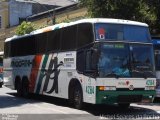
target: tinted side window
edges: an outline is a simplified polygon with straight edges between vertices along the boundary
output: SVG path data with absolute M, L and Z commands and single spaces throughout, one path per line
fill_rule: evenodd
M 36 54 L 36 42 L 35 42 L 35 37 L 34 36 L 30 36 L 28 37 L 24 40 L 24 43 L 23 43 L 24 44 L 24 48 L 23 48 L 24 49 L 24 56 L 26 54 L 26 55 L 33 55 Z M 25 48 L 25 49 L 24 49 Z
M 5 58 L 9 57 L 10 53 L 10 42 L 5 42 L 4 49 L 4 58 Z
M 36 35 L 35 37 L 36 41 L 36 53 L 45 53 L 46 52 L 47 42 L 47 33 L 45 32 L 46 33 L 41 33 Z
M 13 41 L 13 46 L 14 44 L 13 49 L 15 49 L 15 53 L 11 55 L 14 56 L 20 56 L 25 55 L 23 56 L 28 55 L 34 55 L 36 51 L 36 46 L 35 37 L 34 36 L 31 36 L 23 38 L 20 40 Z
M 3 56 L 0 56 L 0 66 L 4 65 L 3 64 Z
M 27 37 L 19 38 L 15 40 L 10 41 L 5 43 L 5 58 L 7 57 L 22 56 L 28 55 L 32 55 L 36 54 L 36 48 L 35 37 L 33 36 L 29 36 Z
M 9 57 L 13 57 L 19 55 L 21 55 L 21 52 L 23 52 L 22 48 L 24 47 L 20 45 L 22 44 L 19 44 L 19 42 L 23 41 L 21 40 L 13 40 L 9 42 L 10 44 L 10 53 Z
M 75 26 L 71 26 L 63 28 L 62 29 L 62 36 L 61 49 L 64 50 L 71 50 L 76 48 L 76 44 L 77 32 L 77 25 L 73 25 Z
M 93 31 L 92 24 L 86 23 L 82 23 L 84 24 L 79 24 L 78 27 L 78 34 L 77 41 L 78 39 L 77 43 L 77 47 L 79 48 L 92 42 L 93 42 Z
M 80 52 L 77 52 L 77 69 L 78 71 L 83 73 L 85 69 L 85 54 L 84 53 L 86 52 L 82 51 L 78 51 Z
M 51 31 L 47 33 L 48 38 L 47 45 L 47 52 L 53 51 L 56 50 L 60 50 L 60 39 L 61 35 L 60 37 L 61 33 L 61 30 L 60 29 L 56 29 L 58 30 Z

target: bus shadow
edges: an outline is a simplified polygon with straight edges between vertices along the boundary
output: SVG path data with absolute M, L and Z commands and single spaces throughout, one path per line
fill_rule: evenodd
M 23 104 L 30 103 L 39 103 L 44 102 L 54 104 L 58 106 L 66 106 L 67 108 L 68 104 L 68 101 L 67 103 L 65 99 L 63 99 L 54 97 L 42 95 L 34 94 L 30 94 L 28 98 L 19 97 L 17 94 L 18 93 L 6 93 L 15 97 L 12 97 L 17 100 L 23 101 L 22 102 Z
M 140 118 L 141 116 L 141 119 L 146 117 L 159 116 L 160 118 L 160 114 L 155 111 L 154 110 L 141 107 L 136 107 L 131 105 L 128 109 L 124 109 L 119 107 L 116 105 L 88 105 L 85 110 L 89 113 L 96 116 L 103 116 L 105 117 L 114 119 L 118 117 L 118 118 L 122 117 L 123 120 L 125 118 L 123 117 L 132 118 Z
M 0 99 L 0 108 L 6 108 L 18 106 L 21 106 L 25 104 L 29 103 L 33 104 L 31 103 L 35 103 L 39 102 L 39 101 L 24 99 L 26 98 L 21 98 L 16 95 L 16 93 L 6 93 L 12 96 L 2 96 L 1 94 Z
M 99 105 L 85 104 L 85 108 L 82 110 L 87 112 L 92 115 L 97 116 L 113 116 L 111 117 L 120 116 L 136 117 L 144 117 L 148 116 L 148 117 L 152 115 L 159 116 L 160 118 L 160 114 L 155 111 L 151 109 L 140 107 L 135 106 L 137 107 L 131 105 L 128 109 L 124 109 L 119 107 L 116 105 Z M 29 99 L 21 98 L 20 97 L 21 101 L 18 104 L 33 103 L 44 102 L 53 104 L 58 106 L 67 107 L 71 108 L 71 106 L 69 105 L 67 100 L 59 98 L 41 95 L 31 94 Z M 20 98 L 15 98 L 17 97 L 17 95 L 16 93 L 7 93 L 14 96 L 16 96 L 16 97 L 12 98 L 14 101 L 14 99 L 18 99 Z M 148 105 L 147 103 L 146 105 Z

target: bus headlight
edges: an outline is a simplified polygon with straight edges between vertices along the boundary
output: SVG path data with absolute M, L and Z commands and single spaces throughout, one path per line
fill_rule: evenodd
M 155 90 L 155 86 L 147 86 L 146 85 L 145 90 Z
M 116 90 L 116 87 L 114 86 L 99 86 L 99 90 L 101 91 L 108 90 Z
M 105 90 L 116 90 L 116 87 L 114 86 L 107 86 L 106 85 Z

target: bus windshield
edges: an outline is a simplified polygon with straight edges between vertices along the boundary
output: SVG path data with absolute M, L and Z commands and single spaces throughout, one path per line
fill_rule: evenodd
M 128 66 L 129 62 L 129 50 L 127 45 L 123 44 L 119 44 L 103 43 L 101 47 L 101 51 L 98 65 L 99 77 L 114 77 L 118 76 L 123 77 L 130 77 L 129 64 Z
M 95 23 L 95 30 L 96 36 L 96 40 L 115 40 L 113 41 L 118 40 L 116 41 L 121 40 L 131 41 L 146 42 L 151 42 L 151 40 L 149 32 L 148 27 L 132 25 L 128 25 L 114 24 L 101 23 L 97 23 L 96 25 Z
M 132 45 L 130 46 L 131 54 L 131 60 L 132 76 L 135 77 L 140 77 L 138 76 L 145 77 L 154 77 L 154 69 L 153 64 L 154 66 L 154 61 L 153 57 L 154 57 L 153 53 L 154 53 L 151 46 L 136 45 Z
M 145 46 L 133 45 L 118 43 L 103 43 L 101 46 L 100 59 L 99 57 L 98 67 L 99 77 L 142 77 L 140 78 L 148 77 L 152 77 L 154 76 L 153 69 L 153 55 L 152 50 L 150 46 Z

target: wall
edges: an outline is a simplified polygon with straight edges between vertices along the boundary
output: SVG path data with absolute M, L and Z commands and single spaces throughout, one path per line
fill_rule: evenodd
M 24 18 L 24 19 L 28 16 L 32 15 L 32 4 L 28 3 L 20 2 L 14 1 L 16 0 L 11 0 L 9 3 L 9 10 L 10 14 L 9 17 L 10 15 L 9 19 L 10 27 L 17 25 L 20 23 L 20 19 Z
M 8 3 L 6 2 L 0 2 L 0 9 L 1 23 L 1 28 L 0 29 L 3 29 L 9 26 L 9 22 L 8 18 L 9 14 L 8 7 Z
M 9 18 L 8 20 L 9 16 L 8 3 L 9 2 L 0 2 L 0 12 L 1 20 L 0 35 L 0 51 L 3 51 L 3 47 L 4 45 L 3 44 L 5 32 L 4 33 L 5 28 L 9 26 Z

